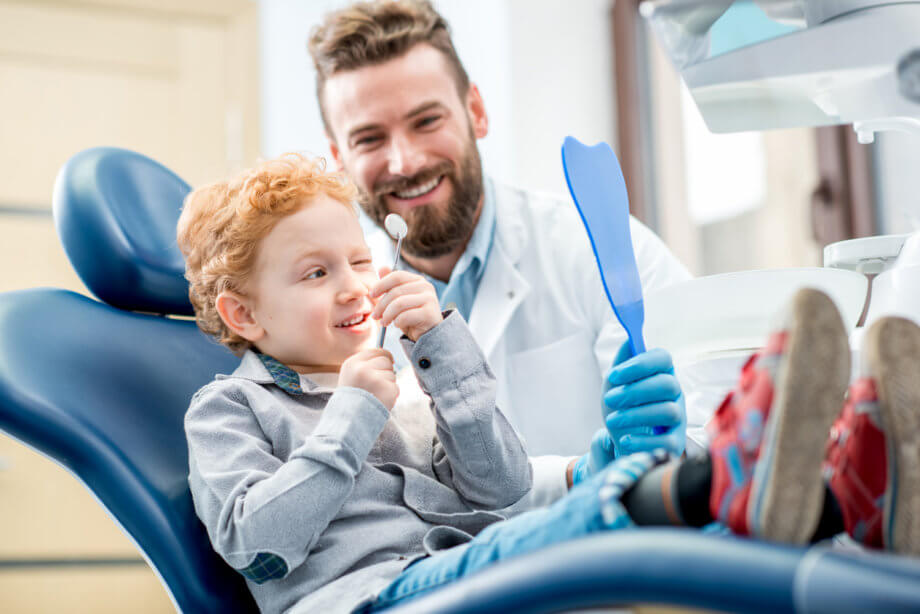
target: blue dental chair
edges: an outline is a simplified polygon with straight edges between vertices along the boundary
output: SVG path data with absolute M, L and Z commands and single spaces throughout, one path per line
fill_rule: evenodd
M 53 201 L 55 223 L 66 252 L 83 282 L 102 302 L 66 290 L 42 288 L 0 294 L 0 429 L 58 462 L 81 479 L 134 541 L 166 586 L 175 605 L 183 612 L 258 612 L 241 576 L 225 565 L 211 549 L 204 529 L 195 515 L 187 482 L 188 466 L 182 419 L 192 394 L 218 372 L 231 372 L 239 361 L 231 353 L 202 335 L 193 321 L 169 318 L 162 314 L 191 315 L 182 257 L 175 244 L 175 226 L 188 186 L 166 168 L 141 155 L 117 148 L 90 149 L 73 157 L 59 173 Z
M 200 333 L 192 320 L 170 317 L 191 315 L 181 255 L 175 244 L 175 226 L 188 186 L 163 166 L 139 154 L 115 148 L 95 148 L 77 154 L 61 169 L 54 195 L 54 219 L 68 258 L 97 301 L 65 290 L 42 288 L 0 294 L 0 429 L 65 466 L 88 487 L 137 544 L 181 612 L 257 612 L 243 580 L 214 553 L 193 508 L 187 484 L 187 455 L 182 419 L 192 393 L 219 372 L 232 372 L 238 361 L 232 354 Z M 604 606 L 657 604 L 729 611 L 920 611 L 920 563 L 891 555 L 795 548 L 689 530 L 644 529 L 586 538 L 515 559 L 391 610 L 396 613 L 553 612 Z

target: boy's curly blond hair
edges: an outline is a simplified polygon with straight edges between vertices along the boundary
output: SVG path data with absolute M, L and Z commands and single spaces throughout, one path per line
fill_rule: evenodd
M 327 172 L 323 158 L 309 158 L 299 154 L 286 154 L 278 158 L 262 162 L 231 179 L 204 186 L 193 191 L 186 197 L 177 226 L 177 243 L 186 260 L 186 277 L 190 284 L 189 295 L 199 327 L 238 354 L 252 345 L 225 325 L 216 309 L 216 299 L 221 292 L 228 290 L 244 295 L 253 270 L 260 242 L 282 218 L 295 212 L 319 195 L 324 194 L 342 203 L 354 212 L 355 188 L 342 173 Z

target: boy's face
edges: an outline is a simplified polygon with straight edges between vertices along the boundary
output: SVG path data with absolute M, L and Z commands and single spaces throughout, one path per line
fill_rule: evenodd
M 369 297 L 369 288 L 378 278 L 357 217 L 343 204 L 321 194 L 296 212 L 283 218 L 260 243 L 253 276 L 249 284 L 251 316 L 257 325 L 254 342 L 262 352 L 301 372 L 337 371 L 345 359 L 364 347 L 370 347 L 378 329 L 376 321 L 369 317 L 374 305 Z

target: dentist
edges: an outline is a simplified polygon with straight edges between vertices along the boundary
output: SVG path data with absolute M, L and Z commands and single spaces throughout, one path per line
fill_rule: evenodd
M 498 380 L 498 405 L 525 440 L 530 455 L 553 455 L 534 459 L 535 490 L 554 497 L 619 454 L 664 447 L 677 455 L 684 449 L 686 422 L 683 397 L 667 352 L 657 350 L 632 358 L 622 348 L 626 335 L 609 306 L 586 234 L 571 203 L 501 184 L 483 175 L 476 141 L 488 135 L 489 122 L 481 93 L 468 77 L 454 49 L 445 20 L 424 0 L 358 3 L 331 13 L 311 34 L 309 47 L 317 72 L 317 94 L 332 157 L 358 185 L 362 209 L 381 228 L 387 213 L 399 213 L 410 226 L 402 247 L 403 266 L 426 276 L 436 286 L 442 306 L 453 305 L 464 316 L 493 369 Z M 644 291 L 689 279 L 687 270 L 648 228 L 631 218 L 631 233 Z M 377 262 L 390 262 L 394 243 L 379 229 L 369 240 Z M 589 453 L 576 460 L 569 456 L 583 452 L 596 433 Z M 665 433 L 652 435 L 651 426 L 667 426 Z

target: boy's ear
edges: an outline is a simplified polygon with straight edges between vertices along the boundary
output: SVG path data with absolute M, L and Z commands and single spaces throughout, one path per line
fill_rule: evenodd
M 249 299 L 235 292 L 225 290 L 219 294 L 216 300 L 216 308 L 224 324 L 234 332 L 250 342 L 255 343 L 265 335 L 264 329 L 259 325 L 254 316 Z

